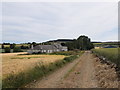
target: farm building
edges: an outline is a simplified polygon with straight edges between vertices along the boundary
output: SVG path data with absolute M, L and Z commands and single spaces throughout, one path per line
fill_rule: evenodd
M 62 46 L 59 44 L 55 44 L 51 45 L 38 45 L 34 47 L 32 46 L 30 50 L 28 50 L 29 55 L 30 54 L 35 53 L 49 53 L 63 51 L 68 51 L 68 48 L 64 46 Z

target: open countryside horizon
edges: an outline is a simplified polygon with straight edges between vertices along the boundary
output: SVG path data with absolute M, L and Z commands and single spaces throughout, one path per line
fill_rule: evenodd
M 40 3 L 33 2 L 35 3 L 27 2 L 2 2 L 2 24 L 0 24 L 1 27 L 1 25 L 3 26 L 2 37 L 2 41 L 1 43 L 5 42 L 6 43 L 19 43 L 36 42 L 40 42 L 38 43 L 45 42 L 50 40 L 63 39 L 77 39 L 80 35 L 84 35 L 88 36 L 91 40 L 92 42 L 95 41 L 101 42 L 112 41 L 118 41 L 118 6 L 117 2 L 90 2 L 84 2 L 74 3 L 66 2 L 53 3 L 44 2 L 46 3 L 38 2 Z
M 58 38 L 56 39 L 51 39 L 39 42 L 35 41 L 22 42 L 8 42 L 10 41 L 5 42 L 1 41 L 3 42 L 0 42 L 1 44 L 4 43 L 8 43 L 13 44 L 13 43 L 17 44 L 30 43 L 34 42 L 39 43 L 43 43 L 49 41 L 61 39 L 69 39 L 67 38 Z M 118 42 L 118 40 L 114 40 L 108 41 L 107 40 L 105 41 L 93 40 L 94 41 L 91 40 L 91 42 Z M 68 38 L 71 40 L 73 40 L 73 38 Z M 93 39 L 89 37 L 89 36 L 87 37 L 91 39 Z

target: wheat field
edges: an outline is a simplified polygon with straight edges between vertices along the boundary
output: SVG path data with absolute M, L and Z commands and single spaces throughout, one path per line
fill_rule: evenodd
M 61 60 L 66 56 L 62 55 L 18 55 L 20 54 L 24 54 L 22 53 L 8 53 L 6 54 L 1 54 L 2 56 L 2 72 L 3 78 L 10 74 L 16 74 L 23 71 L 33 68 L 36 64 L 41 63 L 45 65 L 52 63 L 56 61 Z

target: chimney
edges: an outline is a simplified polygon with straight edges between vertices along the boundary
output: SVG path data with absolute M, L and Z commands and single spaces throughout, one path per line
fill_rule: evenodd
M 33 45 L 31 45 L 31 49 L 33 49 Z

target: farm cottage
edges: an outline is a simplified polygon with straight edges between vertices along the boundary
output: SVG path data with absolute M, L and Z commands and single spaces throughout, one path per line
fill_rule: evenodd
M 63 51 L 68 51 L 68 48 L 64 46 L 62 46 L 59 44 L 55 44 L 51 45 L 38 45 L 34 47 L 33 48 L 33 44 L 30 50 L 28 50 L 29 55 L 30 54 L 35 53 L 49 53 Z

